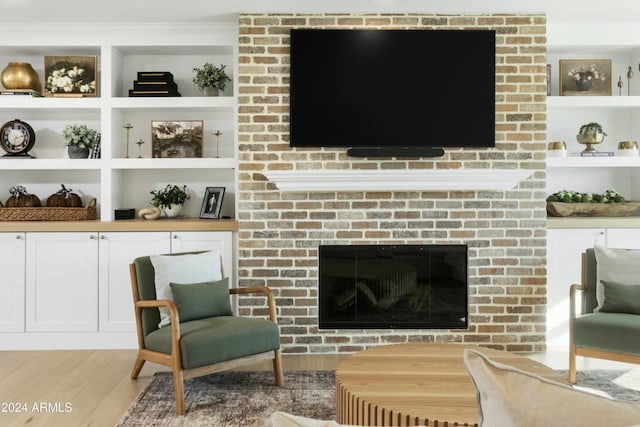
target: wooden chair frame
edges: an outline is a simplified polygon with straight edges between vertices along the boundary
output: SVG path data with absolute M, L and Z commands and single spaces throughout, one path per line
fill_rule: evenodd
M 586 313 L 586 302 L 585 298 L 586 284 L 586 253 L 582 253 L 581 284 L 572 284 L 570 287 L 570 316 L 569 327 L 570 331 L 569 360 L 569 384 L 575 384 L 576 380 L 576 356 L 589 357 L 621 362 L 640 364 L 640 355 L 635 355 L 585 347 L 577 347 L 574 341 L 574 323 L 575 319 Z M 576 310 L 576 304 L 580 297 L 580 309 L 578 313 Z M 580 296 L 577 295 L 580 291 Z
M 140 300 L 135 265 L 129 264 L 134 302 L 139 350 L 131 375 L 131 379 L 136 379 L 146 361 L 154 362 L 171 368 L 173 375 L 177 414 L 185 414 L 184 389 L 184 380 L 236 368 L 241 366 L 255 363 L 265 360 L 272 360 L 275 382 L 278 387 L 283 386 L 283 376 L 280 349 L 276 350 L 187 370 L 182 368 L 179 315 L 173 300 Z M 165 306 L 169 311 L 172 342 L 171 347 L 171 355 L 146 349 L 142 324 L 142 313 L 144 309 L 157 309 Z M 230 294 L 257 294 L 262 295 L 267 298 L 269 320 L 277 324 L 275 300 L 271 290 L 265 286 L 234 288 L 229 289 Z

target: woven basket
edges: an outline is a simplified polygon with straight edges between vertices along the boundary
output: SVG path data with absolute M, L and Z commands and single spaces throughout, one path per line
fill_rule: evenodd
M 85 207 L 0 207 L 0 221 L 68 221 L 97 220 L 96 199 L 93 197 Z

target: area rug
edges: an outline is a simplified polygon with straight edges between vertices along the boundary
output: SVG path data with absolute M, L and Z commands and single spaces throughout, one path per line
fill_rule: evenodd
M 589 390 L 593 390 L 603 392 L 615 399 L 634 401 L 640 401 L 640 367 L 629 371 L 621 370 L 578 370 L 576 374 L 576 386 Z M 561 372 L 567 377 L 566 370 Z
M 198 427 L 205 426 L 228 427 L 260 427 L 274 411 L 282 411 L 301 416 L 329 420 L 335 420 L 335 377 L 333 372 L 315 371 L 285 372 L 283 388 L 275 387 L 273 373 L 266 371 L 233 371 L 215 374 L 185 381 L 185 395 L 186 415 L 178 416 L 175 411 L 172 375 L 166 372 L 156 373 L 150 382 L 131 405 L 116 427 L 142 426 L 147 427 Z M 640 401 L 640 369 L 631 371 L 617 370 L 585 370 L 577 372 L 577 387 L 603 392 L 616 399 Z M 567 371 L 559 371 L 566 377 Z
M 274 411 L 283 411 L 301 416 L 322 419 L 335 419 L 335 377 L 333 372 L 325 371 L 292 371 L 284 373 L 284 387 L 275 387 L 273 372 L 266 371 L 229 371 L 192 379 L 185 380 L 185 400 L 186 414 L 182 416 L 176 415 L 172 375 L 167 372 L 156 373 L 149 383 L 127 410 L 116 427 L 134 426 L 190 427 L 212 426 L 219 427 L 248 427 L 261 426 Z

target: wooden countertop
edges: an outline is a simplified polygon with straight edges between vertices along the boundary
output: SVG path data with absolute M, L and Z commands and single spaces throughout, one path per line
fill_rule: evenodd
M 631 216 L 627 217 L 547 217 L 547 229 L 564 229 L 587 228 L 640 228 L 640 216 Z
M 96 220 L 78 221 L 0 221 L 0 232 L 115 232 L 141 232 L 164 231 L 238 231 L 238 223 L 237 219 L 214 219 L 186 218 L 170 219 L 162 218 L 155 220 L 148 220 L 140 219 L 105 221 Z

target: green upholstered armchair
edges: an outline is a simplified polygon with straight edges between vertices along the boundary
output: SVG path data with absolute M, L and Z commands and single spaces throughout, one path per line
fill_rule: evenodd
M 228 305 L 228 312 L 210 317 L 204 317 L 191 313 L 187 316 L 187 309 L 174 297 L 175 301 L 167 299 L 156 299 L 155 272 L 151 257 L 147 256 L 135 259 L 130 266 L 130 270 L 139 346 L 139 350 L 131 375 L 132 380 L 137 378 L 146 360 L 171 367 L 173 373 L 176 405 L 176 409 L 179 414 L 185 414 L 184 389 L 183 380 L 231 369 L 269 359 L 273 360 L 273 366 L 276 386 L 282 386 L 283 382 L 280 354 L 279 330 L 277 324 L 274 298 L 270 290 L 265 286 L 234 288 L 229 289 L 225 281 L 224 296 L 229 301 L 229 294 L 257 294 L 265 297 L 268 305 L 269 319 L 233 316 Z M 168 326 L 160 327 L 160 307 L 167 309 L 170 321 Z M 196 294 L 193 298 L 183 297 L 182 300 L 202 305 L 203 298 Z M 209 292 L 208 288 L 204 288 L 198 283 L 200 291 Z M 191 320 L 181 320 L 181 312 Z M 178 260 L 181 255 L 189 254 L 170 254 Z M 224 275 L 220 267 L 220 276 Z
M 582 255 L 582 274 L 581 285 L 573 284 L 570 288 L 570 344 L 569 381 L 572 385 L 576 380 L 576 356 L 580 356 L 604 359 L 630 363 L 640 363 L 640 315 L 618 312 L 594 312 L 598 304 L 596 297 L 597 266 L 594 248 L 589 248 Z M 576 313 L 577 302 L 581 312 Z

